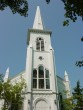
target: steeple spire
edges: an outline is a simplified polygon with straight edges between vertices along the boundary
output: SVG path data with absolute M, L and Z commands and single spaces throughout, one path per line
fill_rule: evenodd
M 34 29 L 39 29 L 43 30 L 44 29 L 42 19 L 39 6 L 37 6 L 37 8 L 34 21 L 33 28 Z
M 67 72 L 65 71 L 64 77 L 65 81 L 69 81 L 69 78 Z
M 4 82 L 8 82 L 7 81 L 9 77 L 9 67 L 8 67 L 5 74 L 4 79 L 3 77 Z

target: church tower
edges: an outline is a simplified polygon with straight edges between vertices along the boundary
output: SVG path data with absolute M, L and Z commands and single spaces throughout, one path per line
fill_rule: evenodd
M 57 93 L 56 75 L 54 61 L 54 53 L 53 49 L 51 45 L 51 36 L 52 32 L 48 30 L 45 30 L 44 28 L 42 19 L 39 6 L 38 6 L 36 11 L 35 20 L 34 18 L 33 28 L 28 30 L 28 34 L 27 45 L 28 45 L 27 50 L 26 69 L 26 77 L 25 77 L 27 85 L 25 97 L 24 102 L 24 109 L 22 110 L 58 110 Z

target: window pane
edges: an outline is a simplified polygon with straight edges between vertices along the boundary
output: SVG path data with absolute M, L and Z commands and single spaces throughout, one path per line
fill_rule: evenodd
M 41 44 L 41 51 L 44 51 L 44 41 L 42 39 Z
M 36 49 L 39 50 L 40 50 L 40 42 L 38 40 L 36 43 Z
M 39 66 L 39 78 L 44 78 L 44 67 L 43 66 Z
M 37 88 L 37 79 L 33 79 L 33 88 Z
M 50 83 L 49 79 L 46 79 L 46 89 L 50 89 Z
M 39 88 L 44 89 L 44 79 L 39 79 Z
M 44 40 L 41 38 L 37 38 L 36 45 L 36 49 L 40 51 L 44 51 Z
M 45 70 L 46 74 L 46 76 L 44 77 L 49 78 L 49 70 Z
M 44 51 L 44 47 L 41 47 L 41 51 Z
M 37 78 L 37 70 L 35 68 L 33 71 L 33 77 L 36 78 Z

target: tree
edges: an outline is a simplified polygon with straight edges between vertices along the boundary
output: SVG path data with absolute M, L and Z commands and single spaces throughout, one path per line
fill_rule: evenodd
M 47 4 L 49 4 L 50 0 L 46 0 Z
M 83 65 L 83 60 L 79 60 L 81 61 L 76 61 L 76 66 L 82 67 Z
M 65 11 L 64 17 L 67 19 L 63 22 L 63 26 L 68 26 L 69 24 L 70 19 L 71 21 L 76 22 L 76 21 L 79 15 L 82 19 L 83 21 L 83 0 L 61 0 L 64 4 L 64 8 L 66 12 Z M 48 3 L 52 0 L 46 0 L 47 4 Z
M 70 20 L 74 22 L 76 22 L 76 21 L 79 15 L 82 19 L 83 21 L 83 0 L 61 0 L 64 4 L 65 13 L 64 16 L 66 19 L 63 23 L 63 26 L 68 26 L 70 22 Z M 83 65 L 83 60 L 79 60 L 81 61 L 76 61 L 76 66 L 82 67 Z M 51 2 L 49 1 L 51 0 L 46 0 L 47 3 Z M 83 41 L 83 37 L 82 35 L 81 41 Z
M 16 83 L 15 85 L 11 84 L 11 81 L 9 80 L 6 82 L 0 82 L 0 99 L 3 99 L 4 101 L 4 105 L 2 109 L 3 110 L 7 110 L 5 109 L 12 110 L 20 110 L 21 109 L 23 100 L 22 93 L 23 90 L 26 86 L 24 79 L 21 79 L 21 82 Z
M 76 61 L 76 66 L 82 67 L 83 65 L 83 60 L 79 60 L 81 61 Z M 82 35 L 81 40 L 83 43 L 83 37 Z M 83 57 L 82 56 L 82 58 L 83 58 Z
M 10 8 L 13 14 L 17 13 L 21 15 L 21 16 L 25 16 L 25 18 L 28 14 L 27 15 L 28 9 L 28 4 L 27 0 L 0 0 L 0 10 L 2 11 L 6 9 L 8 6 Z
M 69 25 L 69 21 L 72 20 L 74 23 L 76 21 L 78 16 L 80 16 L 82 19 L 83 21 L 83 0 L 61 0 L 64 4 L 64 8 L 66 12 L 65 12 L 64 16 L 66 17 L 64 18 L 68 18 L 63 22 L 64 27 L 66 25 Z M 28 8 L 28 4 L 27 0 L 0 0 L 0 10 L 2 11 L 6 9 L 6 7 L 9 7 L 11 10 L 13 14 L 17 13 L 21 15 L 22 16 L 27 16 Z M 52 0 L 46 0 L 47 4 L 50 4 L 48 3 Z
M 65 12 L 64 16 L 66 16 L 64 17 L 68 19 L 65 21 L 64 21 L 63 25 L 66 26 L 64 25 L 69 25 L 69 21 L 72 20 L 74 23 L 76 21 L 78 16 L 80 16 L 82 19 L 83 21 L 83 0 L 62 0 L 64 4 L 64 8 L 66 12 Z
M 4 81 L 3 80 L 3 76 L 4 75 L 0 74 L 0 82 Z
M 82 19 L 83 21 L 83 0 L 62 0 L 64 4 L 64 8 L 66 12 L 65 12 L 64 16 L 66 17 L 64 18 L 68 18 L 63 22 L 63 26 L 68 26 L 69 24 L 70 19 L 71 21 L 76 22 L 76 21 L 79 15 Z M 79 61 L 77 61 L 76 64 L 76 66 L 82 67 L 83 65 L 83 60 Z M 83 41 L 83 35 L 81 38 L 81 41 Z
M 80 110 L 81 107 L 83 110 L 83 88 L 81 88 L 80 83 L 81 82 L 77 81 L 77 84 L 75 88 L 74 87 L 73 98 L 74 101 L 72 101 L 76 104 L 76 108 L 75 106 L 76 110 Z
M 75 105 L 72 103 L 73 99 L 72 97 L 64 99 L 63 100 L 62 102 L 63 108 L 60 109 L 62 110 L 73 110 Z
M 76 87 L 75 87 L 71 97 L 66 99 L 63 99 L 62 103 L 64 108 L 64 110 L 79 110 L 83 109 L 83 88 L 81 88 L 80 83 L 81 82 L 77 81 Z

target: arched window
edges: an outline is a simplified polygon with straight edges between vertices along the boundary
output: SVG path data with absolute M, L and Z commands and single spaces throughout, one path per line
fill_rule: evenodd
M 33 88 L 37 88 L 37 70 L 35 68 L 33 71 Z
M 36 44 L 36 49 L 39 51 L 44 51 L 44 40 L 43 39 L 39 37 L 38 39 L 37 37 Z
M 43 66 L 39 66 L 39 78 L 44 78 L 44 67 Z
M 44 67 L 43 67 L 41 64 L 38 68 L 33 70 L 33 88 L 36 89 L 50 89 L 50 83 L 49 70 Z
M 38 71 L 39 69 L 38 74 L 38 79 L 39 81 L 38 80 L 39 84 L 39 88 L 42 88 L 40 89 L 44 88 L 44 67 L 43 66 L 39 66 L 39 67 Z
M 49 74 L 49 70 L 45 69 L 45 75 L 46 85 L 46 89 L 50 89 L 50 85 Z
M 35 68 L 33 71 L 33 78 L 37 78 L 37 70 Z

